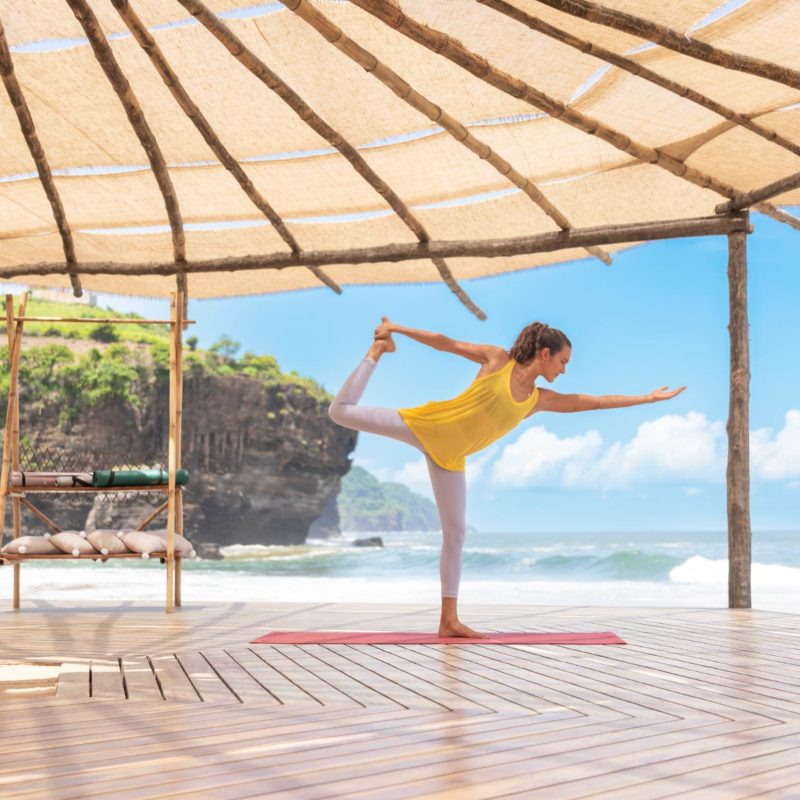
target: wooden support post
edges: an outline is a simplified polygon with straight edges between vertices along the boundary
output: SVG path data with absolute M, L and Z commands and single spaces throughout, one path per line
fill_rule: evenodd
M 750 512 L 749 433 L 749 383 L 750 379 L 747 302 L 746 234 L 740 231 L 728 234 L 729 259 L 728 270 L 730 313 L 729 331 L 730 337 L 730 397 L 727 427 L 728 440 L 727 487 L 727 505 L 729 560 L 729 608 L 751 608 L 751 535 Z
M 55 533 L 61 532 L 62 528 L 39 509 L 34 506 L 27 497 L 15 495 L 12 495 L 12 501 L 16 500 L 19 503 L 23 505 L 45 524 Z
M 168 500 L 166 550 L 166 613 L 172 613 L 174 606 L 174 569 L 175 563 L 174 540 L 176 513 L 175 503 L 176 489 L 175 485 L 177 430 L 177 352 L 178 310 L 179 304 L 183 300 L 175 293 L 170 294 L 170 366 L 169 389 L 169 429 L 168 452 Z
M 176 439 L 175 445 L 176 453 L 176 470 L 181 468 L 182 460 L 182 407 L 183 385 L 183 350 L 182 339 L 185 321 L 187 314 L 187 292 L 179 291 L 177 297 L 177 317 L 175 346 L 176 346 Z M 177 533 L 183 535 L 183 488 L 176 491 L 175 504 L 175 514 L 176 518 L 175 527 Z M 176 559 L 174 597 L 176 606 L 181 606 L 181 587 L 182 557 Z
M 6 420 L 3 444 L 2 471 L 0 478 L 0 544 L 2 540 L 2 532 L 5 526 L 5 514 L 12 463 L 18 460 L 18 443 L 19 435 L 18 416 L 19 412 L 18 393 L 18 378 L 22 336 L 24 321 L 18 321 L 15 330 L 13 322 L 13 295 L 6 294 L 6 312 L 10 370 Z M 13 586 L 12 607 L 17 610 L 20 606 L 20 564 L 16 561 L 13 572 Z M 13 534 L 15 538 L 20 535 L 19 522 L 19 503 L 17 498 L 11 505 L 14 511 Z M 23 293 L 20 300 L 18 316 L 24 316 L 27 300 L 27 294 Z M 15 445 L 15 428 L 16 430 L 16 450 Z

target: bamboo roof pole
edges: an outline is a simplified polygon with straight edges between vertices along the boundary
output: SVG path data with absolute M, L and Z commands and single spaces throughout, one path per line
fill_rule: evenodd
M 15 72 L 2 21 L 0 21 L 0 71 L 7 93 L 16 113 L 22 133 L 35 164 L 39 178 L 48 200 L 61 238 L 65 258 L 66 268 L 75 297 L 82 297 L 82 287 L 76 271 L 77 260 L 72 235 L 61 200 L 52 175 L 48 161 L 40 142 L 31 114 Z
M 171 231 L 174 260 L 178 266 L 176 272 L 180 275 L 180 265 L 186 262 L 185 237 L 182 218 L 177 197 L 160 147 L 143 113 L 140 105 L 128 81 L 118 64 L 111 48 L 93 12 L 85 0 L 65 0 L 84 30 L 95 57 L 122 103 L 127 117 L 144 150 L 159 188 L 163 197 Z
M 748 73 L 796 88 L 800 85 L 800 72 L 789 67 L 761 59 L 724 50 L 671 29 L 658 23 L 624 12 L 608 8 L 588 0 L 537 0 L 542 4 L 576 17 L 640 37 L 687 56 L 726 68 Z
M 176 465 L 177 449 L 176 445 L 177 437 L 177 339 L 179 328 L 179 309 L 182 304 L 182 299 L 179 292 L 170 294 L 170 314 L 171 318 L 169 338 L 169 361 L 170 365 L 169 382 L 169 416 L 168 439 L 168 494 L 166 552 L 166 592 L 165 613 L 172 613 L 174 606 L 174 579 L 175 557 L 174 541 L 175 525 Z
M 395 244 L 342 250 L 306 251 L 299 255 L 280 253 L 192 261 L 183 267 L 188 274 L 245 271 L 294 267 L 310 263 L 321 265 L 378 263 L 453 257 L 479 257 L 492 258 L 628 242 L 632 243 L 672 238 L 725 234 L 738 230 L 750 232 L 749 224 L 742 215 L 700 217 L 692 219 L 601 226 L 589 228 L 550 232 L 528 236 L 497 239 L 461 240 Z M 173 276 L 177 268 L 174 262 L 148 263 L 105 262 L 81 264 L 82 273 L 89 275 L 111 274 L 117 276 L 154 275 Z M 0 281 L 24 276 L 56 274 L 64 266 L 58 263 L 35 263 L 0 268 Z
M 11 470 L 17 469 L 19 457 L 19 387 L 17 383 L 13 390 L 13 400 L 11 385 L 9 389 L 8 409 L 12 411 L 11 421 L 7 418 L 4 442 L 4 467 L 6 462 L 5 455 L 5 448 L 10 436 L 11 458 Z M 6 294 L 5 302 L 8 349 L 11 371 L 13 372 L 16 333 L 14 325 L 14 311 L 13 306 L 14 298 L 12 294 Z M 16 561 L 13 566 L 12 607 L 17 610 L 20 606 L 20 564 Z M 20 508 L 19 497 L 12 495 L 12 535 L 14 539 L 20 537 Z M 2 546 L 2 532 L 5 525 L 5 507 L 8 477 L 3 481 L 2 512 L 0 516 L 0 546 Z
M 195 18 L 245 67 L 283 100 L 302 120 L 340 152 L 359 174 L 380 194 L 402 221 L 414 234 L 420 242 L 429 242 L 431 237 L 406 205 L 345 138 L 320 117 L 298 94 L 248 48 L 244 43 L 199 0 L 177 0 L 181 5 Z M 480 319 L 485 319 L 485 315 L 458 284 L 448 266 L 441 257 L 431 258 L 443 280 L 464 305 Z
M 6 313 L 10 346 L 9 351 L 9 384 L 2 456 L 2 470 L 0 476 L 0 545 L 2 541 L 2 532 L 5 526 L 5 513 L 9 488 L 11 465 L 11 456 L 14 437 L 15 417 L 19 414 L 18 395 L 18 379 L 24 321 L 18 321 L 14 328 L 9 317 L 9 307 L 13 308 L 13 296 L 6 295 Z M 13 577 L 12 608 L 16 609 L 20 608 L 20 576 L 19 565 L 15 564 Z M 24 316 L 28 293 L 22 293 L 18 310 L 18 316 Z
M 18 382 L 14 398 L 14 420 L 12 429 L 11 450 L 11 468 L 12 472 L 20 470 L 20 395 Z M 17 539 L 21 534 L 21 514 L 20 497 L 12 494 L 12 513 L 13 535 Z M 12 333 L 14 329 L 13 322 L 13 296 L 8 294 L 6 306 L 9 352 L 13 349 Z M 19 605 L 19 585 L 20 581 L 19 564 L 15 564 L 17 568 L 14 572 L 14 597 L 17 608 Z
M 8 328 L 9 350 L 9 385 L 7 401 L 6 420 L 3 442 L 2 457 L 2 470 L 0 474 L 0 539 L 2 539 L 2 530 L 4 526 L 5 518 L 6 500 L 9 493 L 8 489 L 10 480 L 12 443 L 13 439 L 14 421 L 18 406 L 16 402 L 18 387 L 18 379 L 24 321 L 18 321 L 14 327 L 9 321 L 13 319 L 9 314 L 9 296 L 13 304 L 13 296 L 6 295 L 6 315 Z M 27 293 L 23 293 L 20 300 L 18 316 L 23 316 L 27 301 Z
M 183 344 L 182 339 L 184 327 L 184 317 L 185 301 L 179 291 L 176 306 L 175 345 L 175 388 L 176 392 L 175 403 L 175 470 L 181 469 L 182 464 L 183 368 Z M 176 487 L 174 503 L 174 528 L 176 534 L 183 535 L 183 489 Z M 175 560 L 174 581 L 174 606 L 182 606 L 181 582 L 182 574 L 182 558 L 180 554 Z
M 595 136 L 639 161 L 652 164 L 702 188 L 706 188 L 730 199 L 741 193 L 735 188 L 688 165 L 683 161 L 667 154 L 661 150 L 635 141 L 625 134 L 590 117 L 549 96 L 527 83 L 491 65 L 487 60 L 471 51 L 458 41 L 441 32 L 418 23 L 385 0 L 349 0 L 354 4 L 412 40 L 455 63 L 478 78 L 512 96 L 525 101 L 551 116 L 589 135 Z M 786 221 L 776 208 L 763 202 L 757 210 L 780 221 Z
M 19 386 L 17 385 L 14 400 L 14 413 L 11 434 L 11 471 L 19 470 L 19 432 L 20 428 L 19 419 Z M 13 294 L 6 294 L 6 323 L 9 355 L 13 354 L 15 334 L 14 323 Z M 15 515 L 14 519 L 15 527 L 15 538 L 18 534 L 18 504 L 19 498 L 11 498 L 14 503 Z
M 306 0 L 282 0 L 283 4 L 315 29 L 322 37 L 380 81 L 402 100 L 441 127 L 457 141 L 491 165 L 494 169 L 520 189 L 550 217 L 563 230 L 573 227 L 566 217 L 541 191 L 537 186 L 496 153 L 485 143 L 469 132 L 467 128 L 440 107 L 418 92 L 388 66 L 378 60 L 375 56 L 346 35 L 343 31 Z M 608 265 L 612 262 L 610 256 L 599 248 L 590 246 L 587 251 Z
M 800 144 L 791 141 L 777 132 L 756 122 L 750 117 L 732 109 L 691 88 L 663 76 L 631 59 L 576 36 L 527 13 L 503 0 L 477 0 L 481 3 L 523 24 L 532 29 L 582 52 L 595 57 L 708 109 L 739 126 L 743 127 L 758 135 L 795 154 L 800 156 Z
M 180 107 L 192 122 L 223 166 L 229 171 L 250 200 L 264 215 L 293 252 L 301 252 L 301 247 L 280 216 L 258 190 L 239 163 L 225 146 L 204 115 L 185 89 L 155 40 L 131 7 L 128 0 L 110 0 L 134 37 L 146 54 Z M 318 267 L 309 267 L 310 271 L 323 283 L 340 295 L 342 289 Z M 187 285 L 177 287 L 186 297 Z
M 184 330 L 188 328 L 188 324 L 185 321 L 188 316 L 188 281 L 186 273 L 183 269 L 179 269 L 176 274 L 176 290 L 182 293 L 183 300 L 184 320 Z
M 791 175 L 783 178 L 764 186 L 736 196 L 729 201 L 716 206 L 715 211 L 720 214 L 736 211 L 758 204 L 762 201 L 773 197 L 800 186 L 800 171 Z
M 751 534 L 750 511 L 749 432 L 749 387 L 750 381 L 747 302 L 746 233 L 736 232 L 728 235 L 729 256 L 728 271 L 730 319 L 729 325 L 730 345 L 730 389 L 729 414 L 726 427 L 728 436 L 728 459 L 726 473 L 729 558 L 729 576 L 728 587 L 730 608 L 751 608 Z

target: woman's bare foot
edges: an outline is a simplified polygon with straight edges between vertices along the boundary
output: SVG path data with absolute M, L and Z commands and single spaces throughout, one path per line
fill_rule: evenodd
M 394 342 L 389 341 L 385 338 L 375 338 L 366 355 L 376 361 L 385 353 L 394 351 L 395 347 Z
M 382 321 L 380 325 L 375 328 L 374 335 L 375 339 L 386 342 L 387 344 L 387 348 L 385 352 L 395 352 L 396 346 L 392 337 L 391 326 L 391 321 L 387 316 L 382 316 Z
M 488 634 L 480 633 L 457 621 L 451 622 L 440 622 L 438 633 L 439 638 L 461 637 L 466 638 L 488 638 Z

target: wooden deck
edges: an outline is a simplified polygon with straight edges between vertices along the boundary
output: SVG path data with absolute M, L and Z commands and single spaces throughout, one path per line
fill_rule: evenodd
M 256 636 L 277 629 L 434 630 L 438 611 L 433 607 L 354 604 L 187 604 L 168 617 L 160 607 L 136 604 L 59 607 L 29 601 L 21 611 L 0 611 L 0 661 L 61 664 L 56 695 L 0 703 L 0 797 L 20 799 L 268 798 L 291 800 L 318 798 L 432 798 L 441 799 L 518 798 L 614 800 L 800 798 L 800 615 L 744 610 L 490 606 L 464 608 L 462 617 L 483 630 L 614 631 L 629 643 L 623 646 L 554 646 L 248 645 Z

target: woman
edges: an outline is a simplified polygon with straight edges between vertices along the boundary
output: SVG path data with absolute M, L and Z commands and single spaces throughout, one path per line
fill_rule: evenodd
M 535 386 L 536 380 L 542 378 L 551 383 L 564 372 L 571 356 L 571 343 L 563 333 L 540 322 L 534 322 L 521 331 L 510 351 L 497 346 L 460 342 L 443 335 L 403 327 L 382 316 L 382 322 L 375 330 L 373 343 L 365 357 L 338 392 L 329 409 L 331 419 L 344 427 L 379 434 L 403 441 L 420 450 L 425 455 L 442 527 L 443 541 L 440 560 L 442 598 L 439 637 L 485 637 L 461 623 L 457 614 L 457 599 L 461 568 L 461 557 L 466 531 L 466 500 L 465 457 L 489 445 L 532 414 L 539 411 L 570 412 L 623 407 L 671 399 L 687 387 L 668 391 L 666 386 L 642 396 L 563 394 Z M 357 404 L 378 361 L 384 354 L 396 350 L 393 333 L 402 334 L 436 349 L 462 356 L 480 364 L 479 372 L 466 390 L 452 400 L 431 402 L 415 408 L 394 409 L 361 407 Z

